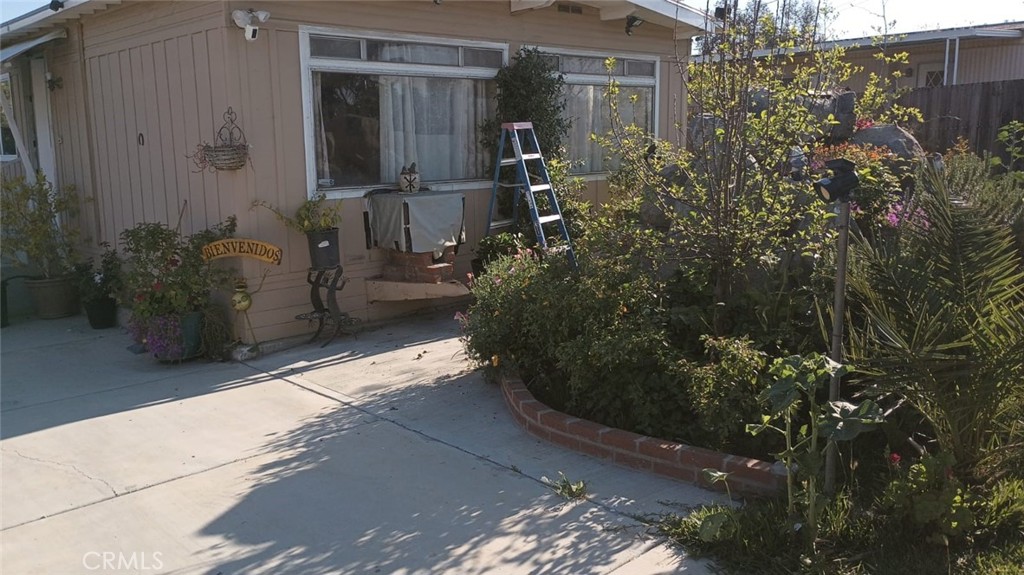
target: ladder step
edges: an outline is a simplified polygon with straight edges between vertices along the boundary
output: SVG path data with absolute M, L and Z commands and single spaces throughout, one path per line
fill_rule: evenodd
M 523 154 L 522 159 L 525 160 L 535 160 L 542 159 L 542 157 L 541 153 L 531 153 L 527 154 Z
M 562 219 L 560 215 L 555 214 L 555 215 L 542 216 L 538 217 L 538 220 L 541 225 L 548 223 L 561 220 Z
M 507 166 L 514 165 L 518 163 L 518 160 L 515 158 L 508 158 L 500 160 L 500 164 L 502 166 Z
M 534 193 L 542 191 L 546 191 L 551 189 L 550 184 L 540 184 L 536 185 L 530 185 L 530 191 Z

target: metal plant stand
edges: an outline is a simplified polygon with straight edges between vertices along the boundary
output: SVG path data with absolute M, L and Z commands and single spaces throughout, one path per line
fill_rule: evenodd
M 296 320 L 317 321 L 317 329 L 308 342 L 313 343 L 321 334 L 325 324 L 333 324 L 334 330 L 330 338 L 319 347 L 325 347 L 329 344 L 348 327 L 355 326 L 359 320 L 340 310 L 337 301 L 337 293 L 343 289 L 348 280 L 343 275 L 343 269 L 340 265 L 333 268 L 320 269 L 310 268 L 307 273 L 307 282 L 310 286 L 310 301 L 314 311 L 297 315 Z M 326 290 L 326 305 L 321 294 L 321 290 Z

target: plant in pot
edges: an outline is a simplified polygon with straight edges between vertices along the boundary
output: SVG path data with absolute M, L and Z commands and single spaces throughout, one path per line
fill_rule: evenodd
M 141 223 L 121 233 L 125 262 L 123 303 L 131 307 L 129 330 L 134 338 L 159 360 L 178 361 L 198 356 L 204 353 L 215 356 L 223 342 L 205 341 L 202 335 L 210 333 L 205 324 L 216 317 L 210 297 L 215 289 L 230 287 L 234 270 L 203 260 L 201 248 L 210 242 L 231 237 L 236 229 L 236 220 L 233 216 L 210 229 L 186 236 L 162 223 Z
M 117 303 L 114 297 L 121 291 L 122 281 L 121 259 L 116 249 L 105 242 L 101 245 L 105 248 L 97 269 L 91 261 L 78 264 L 74 269 L 79 296 L 91 327 L 95 329 L 105 329 L 117 326 Z
M 49 319 L 78 314 L 79 305 L 76 287 L 73 278 L 75 255 L 74 249 L 78 234 L 72 220 L 78 213 L 79 201 L 72 186 L 56 187 L 46 180 L 42 172 L 38 172 L 34 182 L 22 176 L 4 180 L 0 197 L 0 223 L 3 231 L 2 254 L 14 264 L 33 270 L 33 277 L 25 282 L 40 318 Z
M 307 238 L 312 269 L 329 269 L 340 265 L 340 251 L 338 237 L 338 225 L 341 219 L 341 203 L 328 203 L 326 196 L 321 192 L 302 202 L 291 217 L 279 208 L 265 201 L 254 201 L 251 208 L 262 207 L 268 209 L 289 228 L 305 234 Z

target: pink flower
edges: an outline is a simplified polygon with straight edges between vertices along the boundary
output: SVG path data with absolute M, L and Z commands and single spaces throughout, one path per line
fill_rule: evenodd
M 893 465 L 898 465 L 901 461 L 901 457 L 898 453 L 894 452 L 889 455 L 889 462 Z

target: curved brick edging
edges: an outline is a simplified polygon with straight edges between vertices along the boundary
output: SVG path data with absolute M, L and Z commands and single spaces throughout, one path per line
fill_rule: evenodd
M 702 477 L 701 470 L 711 468 L 729 473 L 728 483 L 732 493 L 759 496 L 777 494 L 785 488 L 785 471 L 782 465 L 744 457 L 736 456 L 665 440 L 653 438 L 606 426 L 565 414 L 550 408 L 536 399 L 521 380 L 501 376 L 502 394 L 516 422 L 532 435 L 592 456 L 613 461 L 618 464 L 655 473 L 716 490 L 724 490 L 723 486 L 709 485 Z

